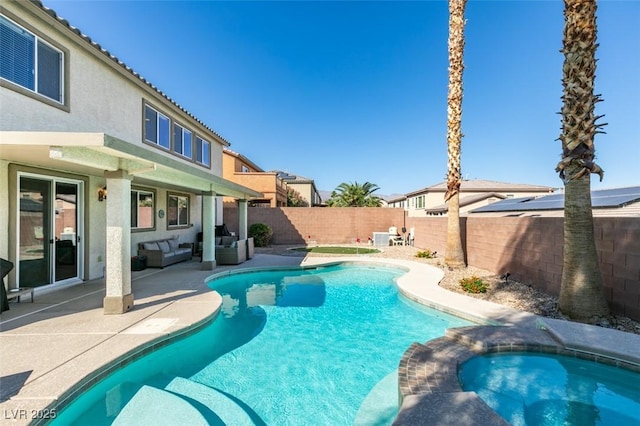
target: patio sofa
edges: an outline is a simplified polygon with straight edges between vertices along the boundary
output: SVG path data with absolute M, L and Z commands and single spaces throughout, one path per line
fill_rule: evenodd
M 239 240 L 234 236 L 222 236 L 220 237 L 216 237 L 215 254 L 216 263 L 222 265 L 236 265 L 245 262 L 247 259 L 247 239 Z
M 138 244 L 138 256 L 146 256 L 146 266 L 163 268 L 166 266 L 191 259 L 192 255 L 192 243 L 179 243 L 177 238 L 170 238 L 166 239 L 161 239 L 152 241 L 142 242 Z

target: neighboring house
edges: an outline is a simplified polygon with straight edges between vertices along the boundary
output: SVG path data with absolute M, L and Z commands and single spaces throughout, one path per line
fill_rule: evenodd
M 285 181 L 279 177 L 277 172 L 266 172 L 246 157 L 224 146 L 223 151 L 223 178 L 247 187 L 264 194 L 262 197 L 251 200 L 250 206 L 257 207 L 287 207 L 287 185 Z M 230 197 L 224 197 L 224 203 L 235 203 L 237 199 Z
M 508 198 L 504 195 L 493 192 L 482 193 L 471 195 L 461 195 L 459 201 L 459 208 L 460 214 L 465 214 L 475 208 L 491 204 L 503 199 Z M 445 203 L 426 209 L 426 214 L 430 216 L 439 215 L 446 215 L 448 211 L 448 205 Z
M 388 200 L 387 203 L 387 207 L 392 208 L 402 208 L 406 210 L 407 204 L 407 197 L 403 195 L 403 196 L 393 198 Z
M 0 224 L 3 236 L 0 240 L 0 257 L 10 259 L 16 266 L 8 279 L 9 288 L 36 287 L 36 291 L 105 277 L 104 313 L 124 313 L 133 307 L 131 284 L 131 256 L 136 255 L 138 242 L 176 237 L 182 242 L 195 242 L 197 232 L 203 231 L 203 269 L 216 267 L 214 234 L 215 224 L 221 224 L 219 196 L 235 197 L 245 211 L 238 228 L 241 238 L 247 234 L 246 210 L 249 199 L 263 197 L 259 192 L 222 178 L 222 150 L 229 143 L 207 126 L 85 35 L 37 1 L 3 1 L 0 7 L 0 105 Z
M 282 180 L 286 183 L 288 187 L 298 192 L 302 198 L 307 202 L 309 207 L 321 206 L 322 202 L 322 199 L 315 185 L 314 180 L 297 175 L 293 175 L 282 171 L 275 171 Z
M 485 180 L 463 180 L 460 189 L 460 214 L 464 214 L 473 209 L 504 198 L 511 198 L 527 196 L 540 196 L 554 192 L 554 188 L 543 186 L 524 184 L 516 184 Z M 416 217 L 431 215 L 446 215 L 448 208 L 445 202 L 444 197 L 446 190 L 446 181 L 406 194 L 405 208 L 409 216 Z
M 538 197 L 527 197 L 508 199 L 475 209 L 470 212 L 473 216 L 508 216 L 513 217 L 540 216 L 551 217 L 564 215 L 564 192 Z M 591 191 L 592 209 L 593 216 L 611 216 L 640 217 L 640 186 L 599 190 Z

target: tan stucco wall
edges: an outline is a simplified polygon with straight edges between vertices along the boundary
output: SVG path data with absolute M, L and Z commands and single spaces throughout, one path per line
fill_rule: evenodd
M 288 182 L 287 185 L 291 188 L 298 192 L 309 204 L 309 206 L 312 206 L 314 201 L 313 196 L 312 185 L 307 183 L 299 184 Z

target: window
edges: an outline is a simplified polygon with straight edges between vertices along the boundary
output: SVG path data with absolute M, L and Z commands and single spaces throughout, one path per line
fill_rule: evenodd
M 147 105 L 145 105 L 145 141 L 156 144 L 166 149 L 170 149 L 170 121 L 168 117 L 158 111 Z
M 194 132 L 178 123 L 144 101 L 144 115 L 143 138 L 144 142 L 159 146 L 179 156 L 195 162 L 208 168 L 211 168 L 211 143 L 203 138 L 194 136 Z
M 152 229 L 155 227 L 154 220 L 155 217 L 154 192 L 141 190 L 131 190 L 131 229 Z
M 179 154 L 192 160 L 192 133 L 188 130 L 178 124 L 173 124 L 174 142 L 174 151 Z
M 189 227 L 189 198 L 188 196 L 173 194 L 168 194 L 167 221 L 167 228 L 184 227 Z
M 196 161 L 201 164 L 209 167 L 211 163 L 210 158 L 210 142 L 206 141 L 199 137 L 196 137 Z
M 416 208 L 424 208 L 425 206 L 425 197 L 424 195 L 422 196 L 418 196 L 416 199 Z
M 63 66 L 63 53 L 40 38 L 14 23 L 4 16 L 0 15 L 0 77 L 24 88 L 63 104 L 63 77 L 64 73 Z

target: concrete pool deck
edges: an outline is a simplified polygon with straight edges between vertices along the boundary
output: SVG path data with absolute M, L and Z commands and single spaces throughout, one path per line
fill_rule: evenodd
M 150 269 L 132 273 L 132 286 L 135 299 L 134 309 L 124 315 L 103 315 L 104 279 L 97 280 L 36 295 L 34 304 L 27 301 L 10 304 L 11 309 L 0 315 L 0 417 L 2 424 L 25 424 L 41 422 L 55 413 L 59 404 L 63 405 L 75 396 L 80 383 L 86 388 L 111 370 L 127 362 L 129 357 L 147 353 L 164 344 L 172 337 L 192 331 L 212 319 L 219 310 L 221 298 L 204 284 L 208 277 L 232 271 L 276 267 L 311 266 L 335 262 L 361 261 L 396 265 L 407 269 L 407 273 L 398 279 L 399 290 L 409 299 L 487 324 L 506 324 L 515 326 L 523 336 L 543 334 L 557 344 L 616 357 L 632 365 L 640 366 L 640 336 L 594 327 L 546 319 L 447 291 L 437 285 L 442 277 L 442 271 L 431 266 L 410 261 L 369 257 L 306 257 L 257 254 L 254 258 L 238 266 L 220 266 L 213 271 L 202 271 L 197 260 L 182 263 L 163 269 Z M 403 403 L 396 424 L 415 424 L 416 417 L 426 424 L 435 419 L 446 420 L 446 413 L 431 409 L 435 398 L 458 403 L 473 400 L 473 395 L 463 392 L 443 392 L 446 388 L 423 387 L 439 375 L 419 374 L 410 377 L 400 374 L 400 386 L 415 382 L 412 392 L 403 395 Z M 427 344 L 409 348 L 403 359 L 405 366 L 425 365 L 431 361 L 423 355 L 433 350 Z M 462 333 L 453 331 L 443 338 L 465 344 L 476 341 Z M 485 411 L 488 407 L 478 401 L 461 405 Z M 435 371 L 439 374 L 451 364 L 437 363 Z M 497 327 L 507 335 L 511 327 Z M 470 332 L 485 327 L 469 327 Z M 454 424 L 462 424 L 458 416 Z

